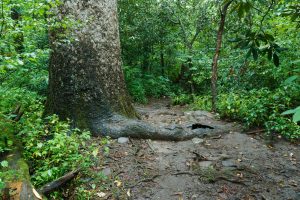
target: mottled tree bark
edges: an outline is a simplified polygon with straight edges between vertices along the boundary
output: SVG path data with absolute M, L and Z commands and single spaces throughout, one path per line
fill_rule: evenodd
M 127 93 L 123 73 L 121 68 L 120 47 L 116 0 L 91 0 L 87 1 L 81 0 L 70 0 L 63 1 L 63 5 L 59 8 L 58 15 L 61 19 L 67 15 L 71 15 L 81 23 L 81 27 L 77 30 L 73 32 L 72 38 L 70 43 L 62 43 L 58 41 L 62 38 L 57 38 L 56 33 L 51 33 L 51 42 L 53 51 L 51 55 L 49 74 L 49 94 L 46 106 L 46 113 L 56 113 L 63 119 L 70 119 L 76 127 L 87 128 L 97 133 L 99 129 L 96 124 L 100 121 L 110 117 L 116 113 L 122 114 L 127 117 L 136 117 L 136 113 L 132 106 L 130 99 Z
M 222 43 L 222 39 L 224 30 L 226 17 L 228 8 L 233 1 L 230 1 L 224 5 L 221 11 L 221 17 L 219 25 L 219 27 L 217 35 L 217 42 L 215 54 L 213 58 L 212 69 L 211 85 L 212 97 L 212 111 L 215 112 L 217 111 L 217 88 L 218 70 L 218 60 L 221 48 Z

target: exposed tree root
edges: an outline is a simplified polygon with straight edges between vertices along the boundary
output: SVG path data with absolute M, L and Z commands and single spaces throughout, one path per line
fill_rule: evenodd
M 155 175 L 152 177 L 143 179 L 139 181 L 134 184 L 127 187 L 128 188 L 133 188 L 140 184 L 144 182 L 154 182 L 154 179 L 162 175 Z
M 185 127 L 180 125 L 159 126 L 155 126 L 145 122 L 141 120 L 130 119 L 119 115 L 115 115 L 108 119 L 103 120 L 94 124 L 92 130 L 95 135 L 104 135 L 112 137 L 110 138 L 128 137 L 146 139 L 168 140 L 177 141 L 186 140 L 191 139 L 197 137 L 214 136 L 219 135 L 223 133 L 229 132 L 229 129 L 225 127 L 215 126 L 211 129 L 201 128 L 192 130 L 189 126 Z
M 215 179 L 211 181 L 214 182 L 216 182 L 222 180 L 237 184 L 243 185 L 247 185 L 245 183 L 239 180 L 234 179 L 230 179 L 226 177 L 222 176 L 216 176 L 218 177 L 214 178 Z M 199 176 L 203 174 L 188 172 L 189 171 L 185 171 L 183 172 L 172 173 L 172 175 L 184 175 L 195 176 Z

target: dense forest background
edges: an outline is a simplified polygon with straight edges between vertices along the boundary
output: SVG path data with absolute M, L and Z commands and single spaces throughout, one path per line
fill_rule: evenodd
M 179 1 L 167 0 L 163 1 L 153 0 L 119 0 L 119 16 L 123 66 L 128 90 L 134 102 L 145 104 L 153 98 L 170 98 L 173 105 L 186 105 L 195 110 L 212 110 L 211 92 L 212 62 L 216 51 L 217 35 L 222 9 L 226 3 L 231 2 L 227 12 L 222 45 L 218 61 L 218 86 L 217 111 L 222 119 L 238 121 L 244 125 L 245 129 L 260 128 L 268 139 L 279 136 L 291 141 L 299 141 L 300 133 L 299 121 L 300 117 L 300 50 L 300 6 L 297 0 L 286 0 L 248 1 L 244 0 L 228 1 L 205 1 L 193 0 Z M 24 147 L 24 155 L 30 166 L 31 181 L 38 187 L 60 176 L 79 165 L 88 166 L 93 158 L 88 152 L 97 153 L 94 146 L 86 144 L 90 138 L 90 133 L 70 126 L 69 122 L 60 121 L 57 115 L 43 116 L 44 107 L 47 94 L 49 56 L 51 52 L 51 44 L 49 44 L 49 33 L 64 29 L 64 35 L 81 24 L 71 17 L 59 21 L 51 11 L 60 5 L 59 1 L 31 0 L 2 0 L 0 6 L 0 132 L 0 155 L 4 155 L 16 145 L 11 137 L 17 132 Z M 1 178 L 14 173 L 10 170 L 0 171 L 0 188 L 5 186 Z M 0 167 L 7 170 L 8 162 L 3 159 Z M 103 138 L 103 145 L 108 142 L 108 138 Z M 72 42 L 72 37 L 67 40 L 62 42 Z
M 292 118 L 280 115 L 282 112 L 299 104 L 299 52 L 297 47 L 299 43 L 299 12 L 295 2 L 291 1 L 239 1 L 235 4 L 232 4 L 226 20 L 226 25 L 219 63 L 219 83 L 218 111 L 223 118 L 242 121 L 247 127 L 259 126 L 264 127 L 271 133 L 279 133 L 290 139 L 299 137 L 299 126 L 289 120 Z M 211 110 L 211 71 L 212 59 L 215 53 L 216 39 L 220 18 L 220 8 L 223 3 L 216 1 L 134 1 L 135 5 L 130 1 L 120 1 L 120 27 L 124 69 L 129 91 L 136 102 L 145 103 L 149 97 L 171 96 L 173 104 L 190 104 L 195 109 Z M 293 15 L 292 9 L 296 9 Z M 294 122 L 299 118 L 295 117 Z

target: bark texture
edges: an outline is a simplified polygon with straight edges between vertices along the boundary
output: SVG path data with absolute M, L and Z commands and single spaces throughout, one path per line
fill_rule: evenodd
M 83 0 L 65 0 L 59 9 L 58 13 L 58 17 L 62 19 L 67 16 L 72 16 L 82 24 L 77 30 L 72 31 L 71 42 L 60 42 L 57 32 L 51 32 L 51 42 L 53 51 L 50 59 L 49 86 L 49 94 L 46 106 L 46 113 L 56 113 L 63 119 L 69 118 L 74 124 L 74 126 L 82 128 L 88 128 L 95 134 L 99 133 L 98 121 L 112 117 L 115 113 L 119 113 L 127 117 L 137 117 L 133 108 L 129 97 L 127 93 L 123 73 L 121 68 L 120 49 L 117 9 L 117 0 L 91 0 L 87 1 Z

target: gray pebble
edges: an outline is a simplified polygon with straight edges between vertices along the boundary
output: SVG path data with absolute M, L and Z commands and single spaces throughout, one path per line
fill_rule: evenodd
M 125 137 L 120 137 L 120 139 L 119 137 L 117 141 L 119 142 L 117 143 L 124 144 L 129 142 L 129 138 Z

